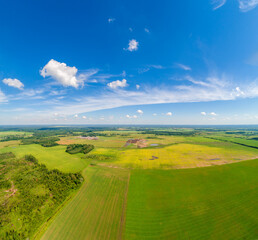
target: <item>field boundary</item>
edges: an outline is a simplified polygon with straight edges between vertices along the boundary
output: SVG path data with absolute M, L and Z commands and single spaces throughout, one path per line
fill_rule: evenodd
M 82 187 L 85 183 L 85 178 L 82 184 L 79 189 L 78 189 L 70 194 L 64 201 L 56 210 L 53 214 L 53 215 L 46 219 L 46 221 L 41 225 L 36 233 L 32 236 L 32 240 L 39 240 L 43 236 L 47 229 L 54 220 L 59 214 L 66 205 L 77 195 Z
M 123 239 L 124 232 L 126 219 L 127 202 L 127 199 L 129 187 L 131 172 L 132 171 L 129 171 L 129 175 L 128 175 L 126 191 L 125 191 L 123 207 L 122 212 L 120 223 L 121 223 L 120 228 L 118 234 L 118 239 L 121 240 Z

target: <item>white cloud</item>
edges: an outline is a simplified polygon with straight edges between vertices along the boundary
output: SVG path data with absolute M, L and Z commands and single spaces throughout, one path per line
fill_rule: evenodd
M 78 88 L 80 84 L 80 82 L 76 77 L 76 76 L 78 69 L 75 67 L 70 67 L 65 64 L 66 63 L 61 63 L 52 59 L 44 66 L 44 67 L 40 72 L 40 73 L 44 78 L 48 76 L 49 76 L 56 80 L 57 82 L 66 87 L 70 86 L 76 88 Z
M 134 91 L 129 91 L 119 88 L 114 91 L 101 92 L 95 96 L 86 96 L 78 98 L 77 102 L 64 103 L 53 106 L 53 112 L 59 112 L 65 114 L 70 114 L 83 113 L 93 111 L 113 108 L 127 106 L 150 104 L 152 104 L 194 102 L 205 102 L 225 100 L 234 100 L 240 98 L 251 98 L 258 97 L 258 81 L 252 83 L 235 86 L 231 79 L 228 80 L 225 76 L 221 78 L 215 77 L 208 77 L 204 79 L 200 78 L 200 79 L 189 78 L 190 85 L 186 83 L 173 86 L 159 86 L 141 87 L 141 91 L 136 90 Z M 236 91 L 236 87 L 239 87 L 240 91 L 244 91 L 244 95 L 237 96 Z
M 140 89 L 140 85 L 136 84 L 136 89 L 139 90 Z
M 11 87 L 13 87 L 17 88 L 21 90 L 24 88 L 24 84 L 19 80 L 17 79 L 5 78 L 4 80 L 3 78 L 3 83 Z
M 86 116 L 82 116 L 83 119 L 87 119 L 87 117 Z
M 138 50 L 139 42 L 138 42 L 134 39 L 133 39 L 129 41 L 128 48 L 126 49 L 124 49 L 132 52 L 133 51 L 137 51 Z
M 111 23 L 115 21 L 117 19 L 113 18 L 108 18 L 108 22 Z
M 258 0 L 239 0 L 239 7 L 240 11 L 245 12 L 249 11 L 255 8 L 258 4 Z
M 150 30 L 148 28 L 144 28 L 144 30 L 146 33 L 150 33 Z
M 217 115 L 215 112 L 211 112 L 210 115 L 213 116 L 217 116 Z
M 147 65 L 147 66 L 143 68 L 139 68 L 138 71 L 138 73 L 142 74 L 143 73 L 147 72 L 152 69 L 162 69 L 166 68 L 161 65 L 149 64 L 151 65 Z
M 78 118 L 78 114 L 76 114 L 75 113 L 74 118 Z
M 167 112 L 166 115 L 168 116 L 172 116 L 172 112 Z
M 206 116 L 208 114 L 205 112 L 201 112 L 201 115 Z
M 236 87 L 235 89 L 235 93 L 237 97 L 245 95 L 245 93 L 239 88 L 241 87 Z
M 141 110 L 137 110 L 138 115 L 139 114 L 143 114 L 143 111 Z
M 6 96 L 5 95 L 1 90 L 0 88 L 0 103 L 7 102 Z
M 135 115 L 131 116 L 127 114 L 126 117 L 127 118 L 134 118 L 134 119 L 138 118 L 137 115 Z
M 157 114 L 155 113 L 153 113 L 153 116 L 157 116 Z
M 192 70 L 191 67 L 188 66 L 183 64 L 177 63 L 176 65 L 177 67 L 182 69 L 186 71 L 191 71 Z
M 133 32 L 133 30 L 130 26 L 129 31 L 132 32 Z
M 223 6 L 226 2 L 226 0 L 214 0 L 212 1 L 213 9 L 214 10 L 216 10 Z
M 107 86 L 111 88 L 112 89 L 123 88 L 127 86 L 128 84 L 127 85 L 127 81 L 128 80 L 124 79 L 121 81 L 119 80 L 113 81 L 107 84 Z

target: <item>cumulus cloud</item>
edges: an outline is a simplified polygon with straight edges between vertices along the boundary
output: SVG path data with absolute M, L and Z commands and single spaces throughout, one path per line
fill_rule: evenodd
M 86 116 L 82 116 L 83 119 L 87 119 L 87 117 Z
M 124 49 L 132 52 L 133 51 L 137 51 L 138 50 L 139 42 L 138 42 L 134 39 L 133 39 L 129 41 L 128 48 Z
M 208 114 L 205 112 L 201 112 L 201 115 L 206 116 Z
M 249 11 L 255 8 L 258 4 L 258 0 L 239 0 L 239 7 L 240 11 L 245 12 Z
M 138 115 L 139 114 L 143 114 L 143 111 L 139 109 L 140 110 L 137 110 Z
M 75 113 L 74 118 L 78 118 L 78 114 L 76 114 Z
M 153 116 L 157 116 L 157 114 L 155 113 L 153 113 Z
M 139 90 L 140 89 L 140 85 L 136 84 L 136 89 Z
M 4 80 L 3 78 L 3 83 L 11 87 L 17 88 L 21 90 L 24 88 L 24 84 L 19 80 L 17 79 L 5 78 Z
M 108 18 L 108 22 L 111 23 L 115 21 L 117 19 L 113 18 Z
M 216 10 L 223 6 L 226 2 L 226 0 L 214 0 L 212 1 L 213 9 L 214 10 Z
M 75 67 L 70 67 L 65 64 L 66 63 L 61 63 L 52 59 L 44 66 L 44 67 L 40 72 L 40 73 L 44 78 L 48 76 L 52 77 L 54 79 L 59 83 L 65 87 L 72 86 L 70 87 L 78 88 L 80 84 L 80 82 L 77 78 L 76 75 L 78 71 L 79 70 Z
M 217 115 L 215 112 L 211 112 L 210 115 L 213 116 L 217 116 Z
M 130 118 L 130 114 L 129 116 L 127 113 L 126 118 Z
M 124 78 L 121 82 L 120 80 L 113 81 L 107 84 L 107 86 L 111 88 L 112 89 L 123 88 L 127 86 L 128 86 L 126 78 L 125 80 Z
M 167 112 L 166 115 L 168 116 L 172 116 L 172 112 Z
M 133 115 L 133 119 L 134 117 L 135 119 L 139 117 L 137 115 Z
M 183 64 L 177 63 L 176 66 L 177 67 L 182 69 L 186 71 L 191 71 L 192 70 L 191 67 L 188 66 Z

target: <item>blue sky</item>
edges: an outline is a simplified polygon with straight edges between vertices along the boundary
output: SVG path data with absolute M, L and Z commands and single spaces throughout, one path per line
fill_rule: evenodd
M 154 1 L 131 0 L 89 1 L 76 0 L 70 1 L 14 0 L 10 1 L 0 1 L 0 124 L 214 124 L 258 124 L 258 33 L 257 29 L 258 9 L 258 0 L 170 1 L 172 0 Z

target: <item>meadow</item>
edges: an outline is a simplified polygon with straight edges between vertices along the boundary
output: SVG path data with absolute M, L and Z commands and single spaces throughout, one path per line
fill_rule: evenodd
M 13 152 L 18 158 L 22 157 L 27 154 L 31 154 L 36 157 L 39 161 L 40 163 L 44 164 L 50 169 L 57 169 L 64 172 L 78 172 L 82 170 L 87 166 L 87 161 L 86 163 L 85 159 L 80 158 L 84 155 L 83 154 L 79 154 L 69 155 L 71 154 L 65 152 L 66 148 L 66 146 L 44 147 L 40 145 L 36 144 L 33 144 L 29 145 L 20 145 L 8 147 L 0 148 L 0 153 L 7 152 Z

